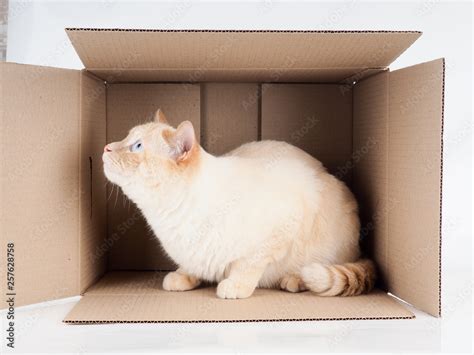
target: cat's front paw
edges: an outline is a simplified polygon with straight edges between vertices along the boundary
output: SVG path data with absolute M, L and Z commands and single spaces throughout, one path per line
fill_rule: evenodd
M 166 275 L 163 281 L 163 289 L 169 291 L 185 291 L 193 289 L 199 286 L 200 282 L 197 278 L 175 271 L 176 272 L 171 272 Z
M 235 281 L 230 279 L 224 279 L 218 284 L 217 289 L 217 293 L 216 291 L 218 297 L 224 299 L 233 299 L 246 298 L 251 296 L 255 288 Z

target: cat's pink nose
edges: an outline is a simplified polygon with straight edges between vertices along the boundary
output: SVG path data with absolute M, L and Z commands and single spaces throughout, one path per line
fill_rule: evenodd
M 110 152 L 113 150 L 111 149 L 110 149 L 109 145 L 106 145 L 104 148 L 104 152 Z

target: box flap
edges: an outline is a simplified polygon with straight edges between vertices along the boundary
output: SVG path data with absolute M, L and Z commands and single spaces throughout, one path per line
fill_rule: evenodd
M 443 114 L 444 106 L 444 58 L 399 70 L 389 73 L 388 180 L 388 199 L 395 202 L 388 216 L 387 275 L 386 283 L 389 291 L 420 309 L 436 316 L 441 315 L 441 209 L 442 187 Z
M 352 297 L 319 297 L 309 292 L 305 292 L 296 294 L 278 290 L 258 289 L 251 298 L 236 300 L 223 300 L 216 297 L 214 287 L 205 287 L 185 292 L 165 292 L 161 287 L 164 272 L 110 272 L 90 289 L 67 316 L 64 321 L 68 323 L 167 322 L 235 322 L 289 320 L 341 320 L 364 319 L 405 319 L 414 318 L 414 315 L 396 300 L 380 290 L 367 295 Z
M 312 81 L 324 81 L 337 82 L 354 75 L 368 68 L 385 68 L 410 46 L 422 33 L 415 31 L 268 31 L 208 30 L 151 30 L 129 29 L 91 29 L 71 28 L 66 31 L 83 64 L 87 69 L 110 80 L 119 81 L 113 75 L 113 71 L 126 72 L 117 76 L 126 76 L 128 81 L 183 81 L 192 82 L 216 80 L 239 81 L 241 77 L 251 81 L 296 81 L 303 77 L 300 72 L 309 71 Z M 143 70 L 152 70 L 151 80 Z M 134 80 L 136 74 L 140 79 Z
M 71 296 L 79 294 L 79 201 L 81 194 L 79 176 L 80 148 L 80 71 L 0 62 L 1 152 L 1 186 L 0 209 L 1 243 L 0 247 L 2 299 L 6 299 L 6 279 L 7 243 L 13 243 L 14 267 L 14 280 L 15 306 L 28 304 Z M 6 306 L 2 300 L 1 309 Z

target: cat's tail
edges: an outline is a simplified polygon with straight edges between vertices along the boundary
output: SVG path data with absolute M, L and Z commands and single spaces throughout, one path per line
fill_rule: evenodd
M 374 263 L 368 259 L 361 259 L 355 262 L 336 265 L 326 265 L 319 263 L 314 263 L 302 268 L 301 276 L 307 288 L 320 296 L 352 296 L 370 292 L 374 286 L 376 275 L 376 269 Z

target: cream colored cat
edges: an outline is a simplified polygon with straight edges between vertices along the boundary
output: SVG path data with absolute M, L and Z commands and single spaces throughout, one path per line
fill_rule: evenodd
M 197 287 L 202 280 L 218 282 L 217 296 L 221 298 L 243 298 L 251 296 L 256 287 L 278 287 L 291 292 L 310 290 L 322 296 L 357 295 L 372 289 L 376 277 L 372 261 L 359 259 L 359 222 L 357 204 L 352 194 L 344 184 L 326 172 L 321 163 L 303 151 L 285 142 L 265 141 L 245 144 L 223 156 L 217 157 L 206 152 L 197 142 L 192 124 L 188 121 L 182 122 L 176 130 L 168 124 L 162 112 L 158 110 L 154 122 L 134 127 L 124 140 L 106 145 L 103 156 L 104 170 L 108 179 L 122 188 L 124 192 L 140 209 L 168 254 L 179 266 L 178 270 L 167 274 L 163 282 L 163 289 L 171 291 L 186 291 Z

